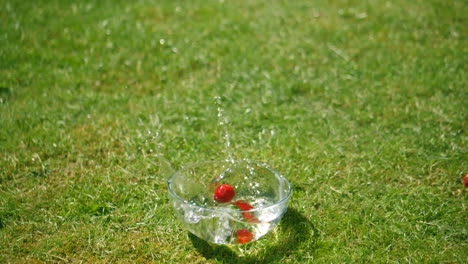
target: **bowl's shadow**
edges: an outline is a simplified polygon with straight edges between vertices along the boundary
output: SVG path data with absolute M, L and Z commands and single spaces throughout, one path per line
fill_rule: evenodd
M 268 243 L 264 243 L 257 247 L 256 243 L 262 243 L 261 241 L 252 243 L 245 245 L 228 247 L 230 246 L 211 244 L 189 233 L 189 237 L 195 249 L 203 256 L 207 259 L 214 259 L 226 263 L 273 263 L 282 259 L 286 256 L 291 256 L 296 260 L 300 260 L 305 257 L 303 253 L 307 251 L 308 255 L 312 254 L 316 246 L 317 240 L 319 235 L 317 230 L 311 222 L 303 215 L 293 208 L 289 208 L 287 212 L 280 223 L 272 233 L 267 235 Z M 239 248 L 246 249 L 242 252 L 239 253 Z

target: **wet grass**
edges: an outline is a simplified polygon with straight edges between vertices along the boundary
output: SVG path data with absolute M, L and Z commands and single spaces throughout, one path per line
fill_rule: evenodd
M 467 22 L 468 5 L 462 1 L 158 1 L 1 1 L 0 7 L 0 262 L 15 263 L 68 262 L 85 263 L 345 263 L 463 263 L 467 258 L 467 193 L 461 182 L 462 175 L 468 171 L 467 158 Z M 226 158 L 222 130 L 218 126 L 215 96 L 220 96 L 225 113 L 230 121 L 229 130 L 235 157 L 266 161 L 290 179 L 295 189 L 290 210 L 277 230 L 261 241 L 240 247 L 220 247 L 207 244 L 188 234 L 175 219 L 167 199 L 165 180 L 169 170 L 160 167 L 154 154 L 161 153 L 177 168 L 187 163 Z

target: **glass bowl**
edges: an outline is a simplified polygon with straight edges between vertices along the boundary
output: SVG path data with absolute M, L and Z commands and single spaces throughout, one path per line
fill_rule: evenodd
M 168 179 L 168 187 L 172 204 L 175 210 L 176 214 L 188 231 L 202 239 L 217 244 L 244 244 L 258 239 L 265 235 L 276 226 L 286 212 L 288 203 L 292 193 L 290 182 L 278 172 L 270 168 L 267 164 L 245 160 L 235 162 L 225 161 L 214 161 L 199 163 L 187 166 L 176 172 Z M 223 193 L 223 188 L 231 189 Z

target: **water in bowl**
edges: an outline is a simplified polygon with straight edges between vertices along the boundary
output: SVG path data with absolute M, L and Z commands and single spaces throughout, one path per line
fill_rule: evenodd
M 238 243 L 242 244 L 256 240 L 263 236 L 276 226 L 286 211 L 291 189 L 287 180 L 281 175 L 264 164 L 244 160 L 237 162 L 224 161 L 218 162 L 208 162 L 189 166 L 175 173 L 169 180 L 169 187 L 174 208 L 178 217 L 189 231 L 204 240 L 219 244 L 233 244 Z M 232 186 L 236 193 L 232 201 L 225 203 L 218 203 L 213 198 L 214 189 L 220 184 L 228 184 Z

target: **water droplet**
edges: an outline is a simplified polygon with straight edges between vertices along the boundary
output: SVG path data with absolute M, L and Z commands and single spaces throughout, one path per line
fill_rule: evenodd
M 226 149 L 226 153 L 230 162 L 234 163 L 234 159 L 233 159 L 231 151 L 231 147 L 230 136 L 227 127 L 228 123 L 229 124 L 228 120 L 224 114 L 224 111 L 222 107 L 221 98 L 220 96 L 215 96 L 215 103 L 217 107 L 217 116 L 219 121 L 219 125 L 223 128 L 224 132 L 224 138 Z

